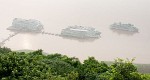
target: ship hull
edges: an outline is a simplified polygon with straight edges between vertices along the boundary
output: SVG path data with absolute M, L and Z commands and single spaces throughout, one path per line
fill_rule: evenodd
M 100 38 L 100 35 L 96 35 L 92 34 L 94 35 L 89 35 L 85 32 L 86 33 L 73 32 L 75 33 L 69 32 L 64 32 L 66 31 L 60 33 L 62 34 L 59 36 L 70 37 L 83 38 Z
M 12 27 L 10 27 L 6 29 L 14 32 L 28 32 L 35 33 L 39 33 L 43 31 L 41 30 L 32 30 L 24 29 L 20 29 Z

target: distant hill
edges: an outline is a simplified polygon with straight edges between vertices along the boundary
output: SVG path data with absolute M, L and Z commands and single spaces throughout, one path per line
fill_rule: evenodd
M 134 64 L 136 65 L 139 72 L 144 73 L 150 73 L 150 64 Z

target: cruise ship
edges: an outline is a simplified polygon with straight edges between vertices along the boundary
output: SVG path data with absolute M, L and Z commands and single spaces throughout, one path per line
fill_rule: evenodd
M 124 24 L 120 22 L 118 23 L 116 23 L 112 24 L 110 28 L 113 29 L 127 31 L 134 32 L 138 32 L 138 29 L 136 27 L 135 28 L 133 24 L 127 23 L 129 24 Z
M 28 32 L 41 32 L 43 30 L 43 26 L 41 22 L 37 20 L 31 19 L 27 20 L 19 18 L 14 18 L 12 24 L 13 25 L 7 28 L 9 30 L 15 31 Z
M 101 32 L 95 30 L 95 28 L 90 27 L 80 26 L 74 25 L 76 26 L 70 26 L 64 29 L 62 29 L 61 34 L 61 36 L 73 37 L 78 38 L 99 38 L 101 33 Z

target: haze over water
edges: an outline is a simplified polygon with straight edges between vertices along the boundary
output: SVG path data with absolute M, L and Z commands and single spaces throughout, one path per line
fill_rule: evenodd
M 42 49 L 46 52 L 51 53 L 59 53 L 70 56 L 74 56 L 80 59 L 81 61 L 88 58 L 88 56 L 93 56 L 99 60 L 107 60 L 105 61 L 113 60 L 118 57 L 121 58 L 128 58 L 130 59 L 136 57 L 135 63 L 150 63 L 150 11 L 149 7 L 150 3 L 150 0 L 0 0 L 0 41 L 13 33 L 5 29 L 10 26 L 11 26 L 12 20 L 15 18 L 32 19 L 36 19 L 42 22 L 44 26 L 44 30 L 47 32 L 56 33 L 60 33 L 62 29 L 72 25 L 90 26 L 95 28 L 102 33 L 101 38 L 93 41 L 87 40 L 68 39 L 56 36 L 37 34 L 19 34 L 12 38 L 6 42 L 5 46 L 10 48 L 14 50 L 27 49 L 35 50 Z M 118 32 L 110 30 L 109 27 L 112 23 L 120 21 L 126 23 L 131 23 L 135 25 L 139 29 L 139 33 L 131 34 L 130 33 Z

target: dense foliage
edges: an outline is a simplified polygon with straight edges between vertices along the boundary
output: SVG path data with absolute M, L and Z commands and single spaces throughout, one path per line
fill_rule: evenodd
M 125 61 L 121 59 L 117 59 L 113 64 L 108 66 L 106 63 L 97 61 L 94 57 L 90 57 L 82 63 L 77 59 L 79 58 L 72 57 L 68 57 L 64 55 L 58 54 L 57 53 L 55 54 L 44 55 L 42 54 L 42 50 L 39 50 L 32 52 L 27 53 L 23 52 L 16 52 L 12 51 L 8 48 L 5 47 L 3 48 L 0 47 L 0 79 L 3 80 L 44 80 L 42 79 L 51 80 L 150 80 L 150 75 L 146 74 L 140 74 L 137 70 L 137 68 L 131 63 L 133 62 L 128 60 L 126 61 Z

